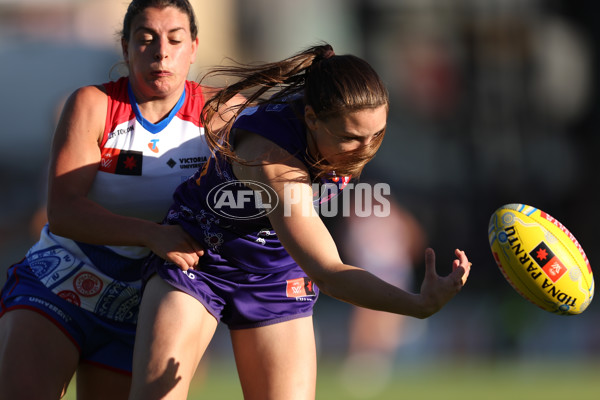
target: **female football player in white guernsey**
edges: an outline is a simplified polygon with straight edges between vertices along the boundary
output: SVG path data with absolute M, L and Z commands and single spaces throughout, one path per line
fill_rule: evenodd
M 192 267 L 203 253 L 203 248 L 179 227 L 159 224 L 170 204 L 173 190 L 209 158 L 199 114 L 212 90 L 186 80 L 200 43 L 194 13 L 188 0 L 132 0 L 125 15 L 121 34 L 122 52 L 130 74 L 114 82 L 79 88 L 67 100 L 55 133 L 51 155 L 48 197 L 48 223 L 42 230 L 40 239 L 20 262 L 10 267 L 0 298 L 0 399 L 58 399 L 63 395 L 73 375 L 77 373 L 77 397 L 81 399 L 126 399 L 129 393 L 133 346 L 141 290 L 140 267 L 143 259 L 151 251 L 185 268 Z M 213 130 L 224 121 L 215 117 Z

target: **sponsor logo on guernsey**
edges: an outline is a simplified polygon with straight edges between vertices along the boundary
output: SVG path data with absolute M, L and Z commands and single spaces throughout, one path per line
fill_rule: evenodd
M 297 301 L 313 301 L 307 298 L 316 296 L 313 282 L 310 278 L 304 277 L 294 279 L 288 280 L 287 279 L 286 296 L 290 298 L 296 298 Z
M 180 169 L 198 169 L 203 166 L 206 162 L 208 157 L 204 156 L 198 156 L 196 157 L 183 157 L 179 158 L 179 165 Z
M 159 150 L 158 145 L 159 139 L 153 139 L 148 143 L 148 147 L 152 152 L 156 153 L 159 153 Z
M 105 172 L 112 174 L 123 175 L 142 175 L 142 162 L 144 158 L 143 153 L 140 151 L 113 149 L 105 149 L 102 149 L 102 151 L 99 170 Z
M 195 157 L 180 157 L 177 161 L 172 158 L 169 159 L 166 163 L 171 169 L 178 165 L 180 169 L 188 170 L 189 169 L 198 169 L 205 165 L 205 164 L 208 159 L 206 156 L 199 156 Z
M 114 131 L 109 133 L 108 136 L 107 140 L 109 140 L 117 136 L 118 136 L 129 133 L 134 131 L 134 126 L 132 125 L 125 128 L 124 129 L 122 128 L 117 129 Z
M 130 151 L 111 148 L 106 148 L 102 150 L 99 171 L 121 175 L 135 175 L 139 176 L 142 175 L 142 171 L 143 153 L 139 151 Z

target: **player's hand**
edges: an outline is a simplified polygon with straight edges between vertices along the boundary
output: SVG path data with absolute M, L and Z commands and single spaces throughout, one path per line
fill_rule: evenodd
M 420 295 L 425 318 L 437 312 L 460 291 L 466 282 L 470 272 L 471 265 L 464 251 L 457 249 L 455 251 L 456 258 L 452 263 L 452 272 L 446 276 L 441 276 L 437 274 L 435 263 L 435 253 L 432 248 L 427 248 L 425 255 L 425 277 L 421 287 Z
M 204 248 L 197 242 L 186 232 L 179 225 L 158 225 L 156 231 L 151 235 L 152 241 L 148 246 L 155 254 L 162 258 L 175 264 L 180 268 L 185 271 L 189 269 L 195 269 L 199 262 L 199 258 L 203 256 L 204 252 Z

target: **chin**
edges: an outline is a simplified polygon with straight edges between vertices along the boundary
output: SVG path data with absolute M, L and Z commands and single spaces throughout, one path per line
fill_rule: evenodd
M 150 85 L 153 90 L 156 94 L 166 94 L 164 95 L 171 93 L 175 88 L 175 86 L 172 80 L 168 79 L 160 78 L 161 79 L 156 79 L 151 82 Z

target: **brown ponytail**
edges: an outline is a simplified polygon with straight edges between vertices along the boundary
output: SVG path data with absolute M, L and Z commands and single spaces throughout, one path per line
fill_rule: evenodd
M 206 138 L 212 152 L 219 152 L 231 161 L 245 163 L 235 155 L 229 140 L 229 133 L 236 116 L 247 107 L 282 101 L 291 93 L 302 93 L 306 104 L 312 106 L 318 118 L 323 120 L 367 108 L 375 108 L 383 105 L 387 106 L 389 101 L 387 91 L 377 74 L 368 63 L 357 57 L 350 55 L 337 56 L 330 44 L 323 44 L 308 49 L 281 61 L 254 66 L 239 64 L 229 67 L 219 67 L 208 72 L 203 79 L 212 76 L 225 76 L 238 78 L 237 82 L 223 88 L 207 101 L 202 111 L 202 122 L 206 130 Z M 377 139 L 372 141 L 368 146 L 353 153 L 348 162 L 330 166 L 323 159 L 310 160 L 322 175 L 334 171 L 339 175 L 352 175 L 357 177 L 366 163 L 373 157 L 379 146 L 384 135 L 379 135 Z M 234 117 L 230 119 L 224 128 L 217 132 L 212 131 L 207 123 L 227 102 L 240 92 L 246 96 L 246 102 L 233 112 Z

